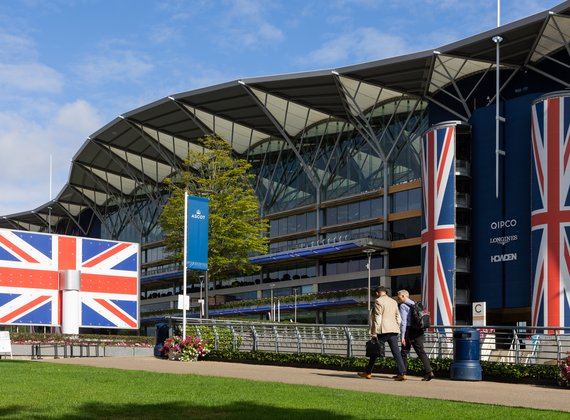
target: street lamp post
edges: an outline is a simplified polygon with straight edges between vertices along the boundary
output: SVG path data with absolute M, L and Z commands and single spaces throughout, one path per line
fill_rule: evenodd
M 367 311 L 368 309 L 368 314 L 370 314 L 371 306 L 371 301 L 370 303 L 371 295 L 371 259 L 372 253 L 373 253 L 377 250 L 371 249 L 365 249 L 363 252 L 367 254 L 368 258 L 367 269 L 368 267 L 368 289 L 367 287 L 368 293 L 368 304 Z
M 298 289 L 296 288 L 293 289 L 294 295 L 294 322 L 297 323 L 297 295 Z
M 270 294 L 271 308 L 270 312 L 271 316 L 271 322 L 274 322 L 275 320 L 274 308 L 273 297 L 273 289 L 275 285 L 276 284 L 270 284 Z
M 203 288 L 204 282 L 204 276 L 199 276 L 200 284 L 200 296 L 199 300 L 200 310 L 200 314 L 199 318 L 201 319 L 203 318 L 204 310 Z
M 204 274 L 204 317 L 205 319 L 209 319 L 209 271 L 205 269 Z

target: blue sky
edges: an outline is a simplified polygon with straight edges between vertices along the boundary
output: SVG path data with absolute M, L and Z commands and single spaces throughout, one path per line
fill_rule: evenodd
M 2 0 L 0 8 L 0 216 L 30 210 L 49 200 L 49 155 L 53 155 L 52 197 L 56 196 L 67 180 L 71 160 L 88 136 L 119 115 L 166 96 L 240 78 L 334 68 L 438 47 L 496 26 L 496 0 L 191 0 Z M 501 0 L 501 23 L 507 23 L 553 7 L 561 1 L 535 0 Z

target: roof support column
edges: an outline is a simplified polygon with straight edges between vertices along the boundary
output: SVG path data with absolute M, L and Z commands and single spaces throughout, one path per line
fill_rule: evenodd
M 95 176 L 89 170 L 87 174 L 96 184 L 101 186 L 109 197 L 114 197 L 119 208 L 124 209 L 128 207 L 122 204 L 127 201 L 126 196 L 107 182 L 106 184 L 102 182 L 100 178 Z M 140 225 L 134 218 L 131 211 L 127 211 L 126 213 L 129 219 L 133 224 L 140 234 L 143 229 Z M 123 226 L 119 226 L 118 232 L 122 231 Z
M 80 224 L 77 218 L 76 218 L 60 203 L 56 201 L 54 204 L 59 206 L 66 214 L 67 216 L 74 224 L 83 234 L 83 235 L 87 236 L 88 232 L 88 230 L 83 229 L 83 228 Z
M 188 110 L 184 104 L 179 103 L 176 99 L 172 97 L 167 97 L 190 119 L 191 119 L 194 124 L 196 124 L 205 135 L 210 134 L 214 134 L 214 132 L 201 122 L 199 118 L 196 117 L 193 113 Z
M 238 81 L 243 87 L 244 89 L 252 99 L 260 108 L 269 119 L 279 132 L 283 138 L 288 144 L 291 149 L 299 161 L 302 167 L 313 186 L 314 186 L 317 190 L 319 186 L 318 177 L 310 167 L 306 163 L 299 151 L 288 135 L 285 130 L 277 121 L 261 101 L 252 93 L 247 85 L 242 81 Z
M 332 71 L 333 77 L 341 99 L 344 105 L 348 119 L 354 124 L 356 128 L 370 146 L 385 163 L 386 161 L 386 156 L 380 145 L 378 144 L 376 136 L 370 124 L 368 119 L 366 119 L 356 100 L 344 86 L 341 81 L 339 73 Z M 352 108 L 358 111 L 358 116 L 354 116 L 350 109 Z M 350 105 L 346 102 L 350 101 Z
M 450 82 L 453 86 L 458 96 L 456 99 L 461 103 L 466 113 L 467 119 L 469 119 L 471 115 L 471 112 L 469 108 L 466 103 L 466 101 L 457 85 L 454 77 L 452 76 L 440 57 L 440 52 L 434 52 L 435 58 L 440 64 L 445 71 L 445 75 Z M 464 62 L 462 68 L 465 64 Z M 446 92 L 445 90 L 442 91 Z
M 81 189 L 74 185 L 70 185 L 70 187 L 76 190 L 79 194 L 83 200 L 85 204 L 89 207 L 102 224 L 106 226 L 108 230 L 115 234 L 113 230 L 113 226 L 111 226 L 101 212 L 100 212 L 96 203 L 91 201 L 84 193 Z
M 563 85 L 566 89 L 570 87 L 570 83 L 564 81 L 545 72 L 531 65 L 528 65 L 525 67 L 543 76 Z
M 145 140 L 173 169 L 177 170 L 181 169 L 180 168 L 179 162 L 176 156 L 172 152 L 172 157 L 169 154 L 165 153 L 164 149 L 161 144 L 157 140 L 153 139 L 145 133 L 143 129 L 144 125 L 141 124 L 140 127 L 127 118 L 120 116 L 129 126 L 133 130 L 137 131 Z
M 151 178 L 147 176 L 141 171 L 134 167 L 124 160 L 119 158 L 116 154 L 107 147 L 94 140 L 90 139 L 91 141 L 105 152 L 113 162 L 120 166 L 131 178 L 136 181 L 137 185 L 142 186 L 145 193 L 151 200 L 156 197 L 152 194 L 147 191 L 146 184 L 157 184 L 157 182 Z

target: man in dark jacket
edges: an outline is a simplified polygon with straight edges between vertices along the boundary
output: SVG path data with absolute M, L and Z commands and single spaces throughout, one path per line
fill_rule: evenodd
M 407 368 L 407 359 L 412 346 L 423 364 L 424 368 L 424 376 L 423 381 L 430 381 L 434 376 L 429 359 L 426 354 L 424 348 L 424 342 L 425 338 L 423 329 L 414 326 L 411 309 L 416 303 L 409 298 L 409 292 L 406 290 L 400 290 L 397 294 L 397 299 L 400 303 L 400 314 L 401 322 L 400 326 L 401 348 L 401 354 Z

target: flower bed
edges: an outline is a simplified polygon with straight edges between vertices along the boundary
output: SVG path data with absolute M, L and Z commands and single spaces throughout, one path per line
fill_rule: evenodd
M 10 336 L 12 344 L 21 344 L 25 345 L 30 344 L 90 344 L 102 346 L 125 347 L 153 347 L 154 343 L 154 337 L 142 336 L 118 336 L 83 334 L 77 336 L 73 335 L 33 333 L 26 333 L 10 332 Z
M 161 348 L 161 352 L 163 355 L 171 360 L 190 361 L 194 361 L 205 356 L 210 351 L 208 343 L 195 336 L 188 336 L 184 339 L 180 336 L 172 336 L 165 340 L 163 347 Z

